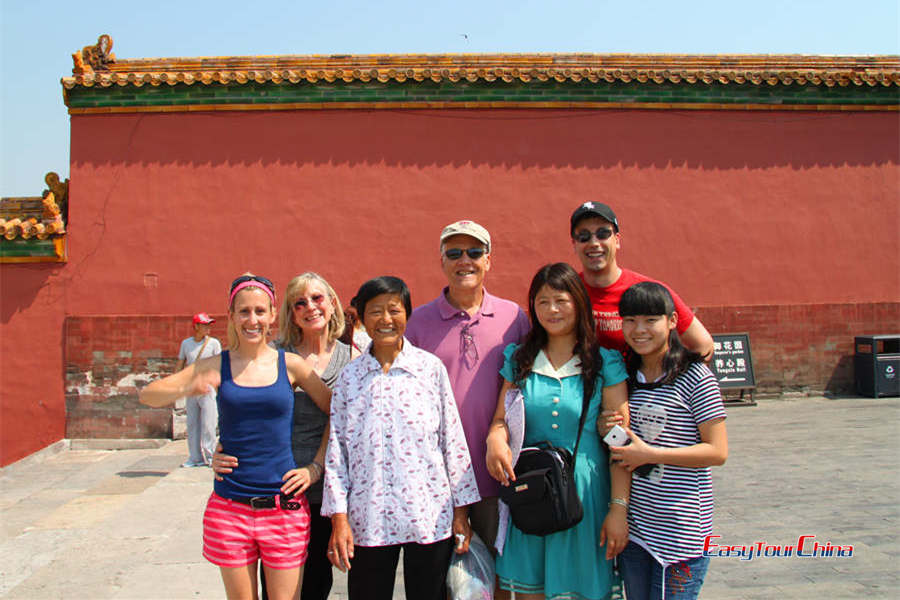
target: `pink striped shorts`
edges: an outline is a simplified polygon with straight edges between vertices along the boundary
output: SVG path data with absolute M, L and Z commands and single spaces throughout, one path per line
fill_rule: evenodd
M 261 558 L 263 563 L 270 568 L 281 569 L 297 568 L 306 562 L 310 530 L 310 509 L 304 494 L 299 499 L 303 505 L 297 510 L 284 510 L 280 508 L 259 509 L 221 497 L 213 492 L 208 500 L 203 519 L 203 556 L 217 566 L 230 568 L 243 567 Z

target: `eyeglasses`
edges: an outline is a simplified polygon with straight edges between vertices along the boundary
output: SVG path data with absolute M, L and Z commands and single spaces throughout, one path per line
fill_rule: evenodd
M 310 302 L 316 304 L 322 304 L 326 297 L 322 294 L 313 294 L 309 299 L 305 298 L 299 298 L 294 302 L 293 307 L 295 309 L 304 308 L 308 306 Z
M 241 284 L 246 282 L 253 281 L 260 283 L 267 287 L 274 295 L 275 291 L 275 287 L 273 283 L 265 277 L 253 275 L 245 275 L 237 278 L 231 283 L 230 292 L 233 292 L 236 287 Z
M 600 228 L 593 232 L 589 230 L 580 230 L 574 234 L 574 239 L 581 243 L 586 243 L 590 241 L 593 236 L 599 241 L 603 241 L 611 237 L 614 233 L 612 229 L 603 227 L 605 228 Z
M 484 256 L 487 252 L 485 248 L 469 248 L 464 250 L 459 248 L 452 248 L 444 250 L 444 256 L 450 260 L 457 260 L 461 258 L 464 252 L 471 260 L 476 260 Z
M 478 362 L 479 356 L 478 350 L 476 346 L 474 337 L 470 330 L 477 322 L 471 322 L 461 328 L 460 333 L 460 343 L 459 348 L 461 356 L 468 367 L 474 366 Z

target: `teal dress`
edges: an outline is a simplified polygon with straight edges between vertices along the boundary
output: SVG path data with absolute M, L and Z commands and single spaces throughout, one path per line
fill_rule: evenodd
M 602 388 L 626 381 L 627 375 L 622 358 L 618 351 L 601 349 L 603 367 L 590 403 L 579 447 L 575 470 L 575 482 L 585 513 L 582 521 L 573 528 L 545 536 L 536 536 L 523 533 L 510 522 L 503 552 L 497 559 L 496 568 L 501 588 L 522 593 L 544 593 L 546 598 L 598 600 L 620 597 L 621 583 L 614 577 L 612 561 L 605 560 L 605 545 L 601 546 L 599 540 L 610 497 L 610 479 L 607 455 L 595 426 L 601 409 Z M 522 387 L 525 409 L 525 424 L 524 448 L 544 440 L 573 451 L 583 398 L 583 384 L 577 357 L 556 371 L 541 352 Z M 513 381 L 515 372 L 512 355 L 517 346 L 510 345 L 504 350 L 505 361 L 500 374 L 508 381 Z

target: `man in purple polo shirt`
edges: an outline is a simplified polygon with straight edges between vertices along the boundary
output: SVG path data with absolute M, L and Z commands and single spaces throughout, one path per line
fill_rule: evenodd
M 489 474 L 486 467 L 486 438 L 497 402 L 501 383 L 499 371 L 503 363 L 503 349 L 510 343 L 518 343 L 529 329 L 529 322 L 524 312 L 516 303 L 493 296 L 484 289 L 484 278 L 491 266 L 491 238 L 485 228 L 471 221 L 459 221 L 444 228 L 440 237 L 440 262 L 449 284 L 436 299 L 414 310 L 407 327 L 406 336 L 412 344 L 435 354 L 442 360 L 448 372 L 468 445 L 482 501 L 469 506 L 471 525 L 488 547 L 492 547 L 497 533 L 497 508 L 498 484 Z

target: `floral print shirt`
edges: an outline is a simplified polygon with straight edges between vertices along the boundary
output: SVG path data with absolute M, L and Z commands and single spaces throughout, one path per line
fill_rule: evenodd
M 452 534 L 453 507 L 468 505 L 480 500 L 470 457 L 446 370 L 438 358 L 404 340 L 402 349 L 386 374 L 372 354 L 366 353 L 346 366 L 335 384 L 331 404 L 331 426 L 326 461 L 322 516 L 346 512 L 356 544 L 363 546 L 383 546 L 410 542 L 428 544 L 448 538 Z

